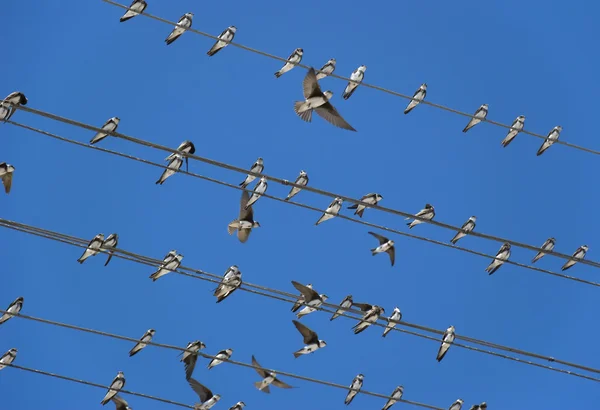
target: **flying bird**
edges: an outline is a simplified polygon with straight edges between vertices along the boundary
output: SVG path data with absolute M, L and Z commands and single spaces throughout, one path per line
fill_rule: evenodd
M 456 244 L 456 242 L 465 236 L 469 233 L 473 231 L 476 225 L 476 216 L 471 216 L 462 226 L 461 228 L 451 240 L 450 242 L 453 244 Z
M 328 207 L 324 213 L 314 225 L 318 225 L 323 222 L 333 218 L 338 215 L 339 212 L 342 206 L 343 201 L 340 197 L 336 197 L 331 203 Z
M 230 410 L 242 410 L 244 408 L 245 404 L 246 403 L 239 401 L 241 402 L 238 402 L 233 406 L 228 409 Z
M 431 220 L 434 218 L 435 214 L 435 210 L 433 206 L 429 204 L 426 204 L 424 209 L 418 212 L 415 216 L 420 217 L 426 220 Z M 412 222 L 407 223 L 407 224 L 410 230 L 411 229 L 415 226 L 424 222 L 415 218 Z M 409 217 L 404 219 L 407 220 L 412 219 Z
M 371 205 L 376 205 L 384 198 L 380 194 L 374 193 L 368 193 L 361 198 L 360 201 L 367 203 Z M 368 206 L 356 203 L 350 206 L 346 209 L 356 209 L 354 214 L 362 218 L 364 211 Z
M 371 249 L 372 254 L 373 256 L 379 253 L 383 253 L 384 252 L 388 254 L 391 262 L 391 266 L 393 266 L 395 262 L 395 245 L 394 241 L 376 233 L 368 231 L 368 233 L 375 237 L 379 241 L 379 245 L 375 248 Z
M 162 263 L 159 267 L 156 272 L 149 276 L 154 281 L 165 275 L 178 269 L 184 256 L 180 254 L 178 254 L 176 250 L 171 250 L 164 258 Z
M 364 377 L 362 374 L 358 374 L 353 380 L 351 386 L 350 384 L 349 391 L 345 399 L 344 404 L 349 405 L 360 390 L 363 384 Z
M 385 312 L 384 308 L 380 307 L 376 305 L 372 305 L 370 309 L 368 309 L 359 322 L 353 327 L 354 331 L 354 334 L 358 334 L 362 332 L 367 328 L 378 320 L 379 316 Z M 364 311 L 360 306 L 364 304 L 354 304 L 360 308 Z M 367 306 L 365 303 L 363 307 Z
M 12 364 L 13 362 L 16 358 L 18 351 L 16 348 L 12 348 L 9 350 L 4 354 L 0 357 L 0 370 L 4 369 L 6 366 Z
M 449 410 L 461 410 L 464 402 L 462 399 L 458 399 L 450 406 Z
M 403 386 L 397 386 L 394 390 L 392 394 L 390 399 L 388 399 L 388 400 L 382 409 L 383 410 L 387 410 L 399 400 L 402 398 L 404 390 Z
M 168 165 L 163 172 L 160 177 L 155 183 L 156 184 L 162 185 L 166 180 L 177 172 L 178 172 L 181 167 L 183 163 L 184 159 L 182 155 L 176 152 L 171 160 Z
M 554 249 L 555 245 L 555 238 L 551 237 L 545 241 L 541 247 L 542 250 L 547 251 L 551 251 Z M 541 251 L 536 254 L 536 255 L 532 260 L 532 264 L 534 263 L 543 257 L 546 253 Z
M 124 15 L 120 18 L 120 22 L 123 22 L 128 20 L 138 15 L 144 11 L 146 9 L 147 5 L 146 1 L 142 0 L 133 0 L 133 1 Z M 119 410 L 118 407 L 117 405 L 117 409 Z
M 436 359 L 439 363 L 443 359 L 455 338 L 455 330 L 454 326 L 450 326 L 444 333 L 442 340 L 442 342 L 437 355 Z
M 497 254 L 494 260 L 488 266 L 485 271 L 492 275 L 503 263 L 509 259 L 511 252 L 511 244 L 507 242 L 502 245 Z
M 150 329 L 146 331 L 146 332 L 142 337 L 138 343 L 130 350 L 129 355 L 131 357 L 138 353 L 140 351 L 147 346 L 147 343 L 151 341 L 155 333 L 155 329 Z
M 11 188 L 12 184 L 13 174 L 15 170 L 15 167 L 3 161 L 0 165 L 0 179 L 1 179 L 5 189 L 5 193 L 9 195 Z
M 250 170 L 251 172 L 259 174 L 263 172 L 264 168 L 264 163 L 263 158 L 259 157 L 256 161 L 252 166 Z M 242 188 L 244 188 L 250 184 L 250 183 L 256 179 L 256 176 L 255 176 L 248 174 L 246 178 L 243 182 L 239 184 Z
M 220 399 L 220 394 L 213 395 L 212 391 L 191 377 L 188 379 L 188 383 L 192 389 L 198 396 L 200 400 L 201 405 L 195 405 L 194 408 L 196 410 L 208 410 L 214 406 Z
M 367 67 L 366 65 L 362 65 L 356 69 L 351 75 L 350 80 L 347 85 L 342 95 L 342 97 L 346 100 L 350 98 L 356 89 L 363 80 Z
M 353 299 L 352 295 L 347 295 L 340 304 L 339 307 L 329 320 L 331 321 L 335 319 L 344 313 L 353 306 Z
M 186 379 L 189 380 L 193 373 L 197 360 L 199 351 L 206 347 L 204 343 L 198 340 L 187 343 L 186 351 L 182 352 L 181 356 L 181 360 L 184 364 Z
M 95 144 L 99 142 L 108 136 L 108 134 L 116 131 L 118 126 L 120 122 L 120 118 L 116 117 L 111 117 L 113 118 L 108 119 L 101 128 L 104 132 L 98 132 L 90 141 L 91 145 Z
M 281 388 L 288 389 L 294 388 L 293 387 L 281 381 L 277 378 L 275 373 L 268 370 L 262 368 L 253 355 L 252 356 L 252 364 L 255 370 L 263 380 L 259 382 L 254 383 L 257 389 L 265 393 L 270 393 L 269 384 Z
M 301 293 L 298 298 L 294 304 L 291 309 L 292 312 L 295 312 L 301 307 L 305 300 L 304 294 Z M 307 284 L 305 287 L 309 289 L 312 289 L 312 284 Z
M 562 266 L 561 270 L 564 271 L 570 268 L 578 262 L 578 260 L 582 260 L 585 256 L 588 250 L 589 249 L 587 245 L 582 245 L 573 253 L 572 258 L 576 259 L 577 260 L 572 260 L 574 259 L 569 260 Z
M 180 18 L 178 22 L 169 35 L 165 40 L 166 44 L 169 45 L 181 36 L 186 30 L 192 26 L 193 13 L 186 13 Z
M 513 122 L 509 131 L 504 139 L 501 143 L 503 147 L 507 147 L 518 134 L 524 128 L 525 116 L 519 115 Z
M 301 170 L 299 175 L 295 181 L 295 184 L 303 186 L 307 186 L 309 179 L 307 173 L 303 170 Z M 295 187 L 296 186 L 292 187 L 288 195 L 285 199 L 285 202 L 289 200 L 301 191 L 301 188 Z
M 207 55 L 212 56 L 222 49 L 226 47 L 233 39 L 235 35 L 237 28 L 234 26 L 230 26 L 222 32 L 218 37 L 219 38 L 209 51 L 208 50 Z
M 124 399 L 117 395 L 114 395 L 111 400 L 112 400 L 114 404 L 115 402 L 116 410 L 133 410 L 133 409 L 129 407 L 128 402 Z
M 0 103 L 0 107 L 4 107 L 6 111 L 4 115 L 0 114 L 0 118 L 4 119 L 4 121 L 8 121 L 12 116 L 16 110 L 15 108 L 21 105 L 27 105 L 28 100 L 22 92 L 16 91 L 11 93 Z
M 411 111 L 422 101 L 423 101 L 426 95 L 427 89 L 427 84 L 423 83 L 415 93 L 414 92 L 413 98 L 409 103 L 405 110 L 404 109 L 404 114 L 407 114 Z
M 301 62 L 303 55 L 303 48 L 296 48 L 293 52 L 288 58 L 286 64 L 278 71 L 274 75 L 278 78 L 295 67 L 295 66 Z
M 101 233 L 99 233 L 90 241 L 87 247 L 81 257 L 77 261 L 81 264 L 88 258 L 91 256 L 94 256 L 98 254 L 101 247 L 104 241 L 104 235 Z
M 177 153 L 181 154 L 185 159 L 186 165 L 186 172 L 189 168 L 188 163 L 188 156 L 183 154 L 192 154 L 192 155 L 196 152 L 194 144 L 191 141 L 187 140 L 181 143 L 176 150 L 177 152 L 172 153 L 164 159 L 166 160 L 164 161 L 172 161 Z
M 301 119 L 307 122 L 311 122 L 313 111 L 327 121 L 333 125 L 340 128 L 352 131 L 356 131 L 339 113 L 329 100 L 333 94 L 331 91 L 322 91 L 317 80 L 315 70 L 311 67 L 304 79 L 303 84 L 303 95 L 306 101 L 296 101 L 294 104 L 294 110 Z
M 562 126 L 555 126 L 549 133 L 542 145 L 537 152 L 536 156 L 539 156 L 543 154 L 547 149 L 557 141 L 558 141 L 560 134 L 562 131 Z
M 111 233 L 103 242 L 101 248 L 107 250 L 109 250 L 107 259 L 104 266 L 107 266 L 111 259 L 113 255 L 114 251 L 118 244 L 118 235 L 115 233 Z
M 307 305 L 301 310 L 297 314 L 298 319 L 304 316 L 313 312 L 322 305 L 323 302 L 328 299 L 327 295 L 317 293 L 316 291 L 295 281 L 291 281 L 294 287 L 299 291 L 300 291 L 303 297 L 303 303 Z
M 119 371 L 117 375 L 113 380 L 109 387 L 108 391 L 101 402 L 102 405 L 104 405 L 110 401 L 125 385 L 125 379 L 123 371 Z
M 310 329 L 306 326 L 295 320 L 291 320 L 303 337 L 303 342 L 306 344 L 303 348 L 295 352 L 294 353 L 294 357 L 297 358 L 302 355 L 309 354 L 327 345 L 324 340 L 319 340 L 317 333 Z
M 11 303 L 6 310 L 6 314 L 5 312 L 0 318 L 0 324 L 2 324 L 9 320 L 14 315 L 18 314 L 21 310 L 23 306 L 24 299 L 23 297 L 19 297 Z
M 225 273 L 223 278 L 221 282 L 215 290 L 213 296 L 217 297 L 217 303 L 219 303 L 226 298 L 238 288 L 242 285 L 242 273 L 236 265 L 232 265 Z
M 326 64 L 321 67 L 320 72 L 316 74 L 317 81 L 318 80 L 320 80 L 333 73 L 335 69 L 336 63 L 336 59 L 334 58 L 329 59 Z
M 223 363 L 224 360 L 228 360 L 231 356 L 234 350 L 229 348 L 229 349 L 219 351 L 215 356 L 216 357 L 212 359 L 208 365 L 208 370 L 222 363 Z
M 252 195 L 249 200 L 245 206 L 245 210 L 246 210 L 250 207 L 266 192 L 268 185 L 267 180 L 265 177 L 261 177 L 261 178 L 254 188 Z
M 465 133 L 470 129 L 481 122 L 484 118 L 485 119 L 488 113 L 488 104 L 482 104 L 477 110 L 467 125 L 463 130 L 464 134 Z
M 386 337 L 387 334 L 396 326 L 396 322 L 397 322 L 401 321 L 402 317 L 402 313 L 398 307 L 395 307 L 391 316 L 389 317 L 387 325 L 383 332 L 382 337 Z
M 231 236 L 236 230 L 238 231 L 237 236 L 240 242 L 245 243 L 248 239 L 252 229 L 260 226 L 259 222 L 253 219 L 253 210 L 251 206 L 247 207 L 249 199 L 249 195 L 247 191 L 242 191 L 240 207 L 239 217 L 228 225 L 228 232 Z

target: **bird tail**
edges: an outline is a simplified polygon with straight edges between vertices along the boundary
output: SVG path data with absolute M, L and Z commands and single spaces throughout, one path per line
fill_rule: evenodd
M 230 236 L 231 235 L 239 228 L 239 222 L 238 220 L 234 220 L 229 224 L 227 229 Z
M 407 114 L 413 110 L 414 106 L 412 107 L 410 107 L 410 105 L 404 110 L 404 114 Z
M 374 248 L 372 249 L 371 250 L 373 256 L 376 255 L 376 248 Z
M 533 264 L 534 263 L 542 257 L 544 255 L 540 252 L 533 258 L 531 263 Z
M 361 219 L 363 216 L 364 210 L 367 208 L 362 208 L 362 209 L 355 211 L 355 215 L 356 213 Z
M 303 120 L 307 122 L 311 122 L 312 118 L 312 109 L 308 108 L 308 106 L 305 102 L 301 101 L 296 101 L 294 104 L 294 110 L 299 117 Z
M 502 140 L 501 144 L 503 147 L 507 147 L 509 145 L 513 138 L 508 138 L 510 137 L 510 133 L 504 140 Z
M 276 78 L 278 78 L 282 75 L 280 71 L 276 72 L 274 74 Z
M 455 237 L 452 238 L 450 242 L 454 245 L 455 245 L 458 240 L 456 235 Z
M 83 256 L 81 257 L 76 261 L 79 262 L 80 264 L 84 264 L 82 263 L 86 260 L 82 258 L 84 257 Z
M 263 383 L 261 382 L 256 382 L 254 383 L 257 389 L 264 392 L 265 393 L 269 394 L 270 392 L 269 386 L 268 384 L 263 386 Z
M 215 44 L 207 53 L 208 56 L 212 56 L 216 54 L 220 49 L 221 48 L 217 48 Z
M 354 204 L 352 205 L 347 207 L 347 209 L 356 209 L 358 208 L 358 204 Z
M 109 255 L 104 265 L 105 266 L 107 266 L 111 259 L 113 255 L 112 251 L 110 254 L 109 252 Z
M 410 228 L 408 229 L 412 229 L 415 225 L 412 224 L 416 221 L 414 221 L 412 222 L 407 223 L 407 226 Z
M 545 143 L 543 144 L 542 145 L 537 152 L 536 156 L 538 156 L 542 155 L 549 146 L 545 146 Z
M 303 354 L 299 352 L 303 351 L 301 350 L 294 352 L 293 354 L 295 358 L 297 358 L 301 356 Z

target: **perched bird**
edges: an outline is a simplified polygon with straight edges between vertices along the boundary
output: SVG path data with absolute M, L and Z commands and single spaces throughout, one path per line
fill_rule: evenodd
M 267 180 L 265 177 L 261 177 L 261 178 L 254 188 L 252 195 L 246 205 L 244 209 L 246 210 L 250 207 L 266 192 L 268 185 Z
M 497 254 L 494 260 L 488 266 L 485 271 L 492 275 L 503 263 L 509 259 L 511 251 L 511 244 L 507 242 L 502 245 Z
M 229 349 L 219 351 L 215 356 L 216 357 L 212 359 L 208 365 L 208 370 L 222 363 L 223 363 L 224 360 L 228 360 L 231 356 L 234 350 L 229 348 Z
M 22 92 L 16 91 L 11 93 L 0 103 L 0 107 L 4 107 L 6 111 L 4 115 L 0 113 L 0 119 L 4 119 L 4 121 L 8 121 L 12 116 L 16 110 L 15 107 L 22 105 L 27 105 L 28 100 Z
M 180 18 L 178 22 L 169 35 L 165 40 L 166 44 L 169 45 L 181 36 L 186 30 L 192 26 L 193 13 L 186 13 Z
M 350 79 L 342 95 L 342 97 L 346 100 L 350 98 L 359 84 L 363 81 L 365 73 L 367 67 L 366 65 L 362 65 L 352 72 Z
M 482 402 L 482 403 L 478 405 L 474 405 L 469 409 L 472 410 L 485 410 L 487 409 L 487 405 L 486 402 Z
M 295 67 L 295 66 L 301 62 L 303 55 L 303 48 L 296 48 L 293 52 L 288 58 L 286 64 L 278 71 L 274 75 L 278 78 Z
M 195 405 L 194 408 L 196 410 L 208 410 L 216 404 L 220 399 L 220 395 L 213 395 L 212 391 L 191 377 L 188 379 L 188 383 L 192 389 L 198 396 L 200 400 L 201 405 Z
M 396 326 L 396 322 L 397 322 L 401 321 L 402 317 L 402 313 L 398 307 L 395 307 L 391 316 L 389 317 L 387 325 L 383 332 L 382 337 L 384 337 Z
M 222 32 L 218 37 L 219 38 L 209 51 L 208 50 L 207 55 L 212 56 L 225 47 L 232 41 L 235 35 L 237 28 L 234 26 L 230 26 Z
M 138 353 L 140 351 L 147 346 L 147 343 L 151 341 L 155 333 L 155 329 L 150 329 L 146 331 L 146 332 L 142 337 L 138 343 L 130 350 L 129 355 L 131 357 Z
M 451 240 L 450 242 L 455 245 L 457 241 L 465 236 L 469 233 L 473 231 L 476 225 L 476 216 L 471 216 L 462 226 L 461 228 Z
M 342 206 L 343 201 L 340 197 L 336 197 L 331 203 L 328 207 L 324 213 L 314 225 L 318 225 L 323 222 L 333 218 L 338 215 L 339 212 Z
M 104 132 L 99 132 L 90 140 L 90 144 L 92 145 L 102 140 L 107 137 L 109 133 L 115 132 L 120 122 L 120 118 L 116 117 L 111 117 L 113 118 L 108 119 L 101 128 Z
M 305 315 L 309 314 L 313 312 L 319 307 L 321 306 L 324 301 L 328 299 L 327 295 L 317 293 L 316 291 L 295 281 L 291 281 L 294 287 L 299 291 L 300 291 L 303 297 L 303 303 L 307 305 L 299 312 L 297 314 L 298 319 Z
M 0 165 L 0 178 L 4 186 L 6 194 L 10 193 L 11 188 L 12 184 L 13 174 L 15 170 L 15 167 L 3 161 Z
M 423 83 L 415 93 L 414 92 L 413 98 L 409 103 L 405 110 L 404 109 L 404 114 L 407 114 L 411 111 L 422 101 L 423 101 L 426 95 L 427 89 L 427 84 Z
M 560 134 L 562 131 L 562 126 L 555 126 L 549 133 L 542 145 L 537 152 L 536 156 L 540 156 L 542 154 L 552 145 L 559 139 Z
M 319 80 L 333 73 L 335 69 L 336 63 L 336 59 L 334 58 L 329 59 L 326 64 L 321 67 L 320 71 L 316 76 L 317 80 Z
M 86 249 L 82 255 L 77 261 L 81 264 L 88 258 L 91 256 L 94 256 L 98 254 L 101 247 L 104 241 L 104 235 L 101 233 L 99 233 L 90 241 Z
M 21 310 L 23 305 L 24 299 L 23 297 L 19 297 L 11 303 L 6 310 L 7 313 L 4 313 L 0 318 L 0 324 L 2 324 L 9 320 L 14 315 L 18 314 Z
M 228 409 L 230 410 L 242 410 L 244 408 L 245 404 L 246 403 L 239 401 L 241 402 L 238 402 L 233 406 Z
M 120 18 L 120 22 L 123 22 L 128 20 L 138 15 L 144 11 L 146 9 L 147 5 L 146 1 L 142 0 L 133 0 L 126 13 Z
M 302 355 L 309 354 L 327 345 L 324 340 L 319 340 L 317 333 L 310 329 L 306 326 L 295 320 L 291 320 L 303 337 L 303 342 L 306 344 L 303 348 L 295 352 L 294 353 L 294 357 L 297 358 Z
M 455 338 L 455 330 L 454 326 L 450 326 L 444 333 L 442 340 L 442 342 L 437 355 L 436 359 L 439 363 L 443 359 Z
M 387 410 L 399 400 L 402 398 L 404 390 L 403 386 L 397 386 L 392 393 L 391 397 L 386 403 L 382 409 L 383 410 Z
M 269 385 L 273 384 L 271 385 L 278 387 L 286 389 L 291 389 L 293 387 L 281 381 L 277 378 L 275 373 L 265 369 L 261 367 L 253 355 L 252 358 L 252 364 L 257 373 L 264 379 L 259 382 L 254 383 L 257 389 L 265 393 L 270 393 Z
M 162 263 L 159 267 L 156 272 L 149 276 L 154 281 L 165 275 L 178 269 L 184 256 L 180 254 L 178 254 L 176 250 L 171 250 L 164 258 Z
M 368 327 L 374 323 L 378 320 L 379 316 L 385 312 L 384 308 L 380 307 L 376 305 L 372 305 L 370 309 L 366 311 L 361 320 L 353 327 L 354 331 L 354 334 L 358 334 L 365 330 Z M 354 304 L 360 308 L 362 304 Z
M 415 216 L 420 217 L 426 220 L 431 220 L 434 218 L 435 214 L 435 210 L 433 206 L 429 204 L 426 204 L 424 209 L 418 212 Z M 412 222 L 407 223 L 407 224 L 410 230 L 411 229 L 415 226 L 424 222 L 415 218 Z M 409 217 L 404 219 L 407 220 L 412 219 Z
M 373 205 L 377 205 L 383 198 L 380 194 L 374 193 L 368 193 L 361 198 L 360 201 Z M 364 211 L 368 206 L 356 203 L 346 209 L 356 209 L 354 214 L 362 218 Z
M 189 168 L 188 163 L 188 156 L 183 154 L 192 154 L 192 155 L 196 152 L 194 144 L 191 141 L 187 140 L 181 143 L 176 150 L 177 152 L 172 153 L 164 159 L 166 160 L 164 161 L 172 161 L 177 153 L 181 154 L 185 158 L 186 166 L 186 172 Z
M 101 402 L 102 405 L 104 405 L 110 401 L 125 385 L 125 379 L 123 371 L 119 371 L 117 375 L 113 380 L 109 387 L 108 391 Z
M 264 163 L 263 158 L 259 157 L 256 161 L 252 166 L 250 170 L 252 172 L 257 173 L 259 174 L 263 172 L 264 168 Z M 256 176 L 255 176 L 248 174 L 246 178 L 243 182 L 239 184 L 242 188 L 244 188 L 250 184 L 250 183 L 256 179 Z
M 484 118 L 485 119 L 488 113 L 488 104 L 482 104 L 477 110 L 467 125 L 463 130 L 464 134 L 465 133 L 474 126 L 481 122 Z
M 185 371 L 186 377 L 189 380 L 193 373 L 197 360 L 199 351 L 206 347 L 204 343 L 198 340 L 187 343 L 186 351 L 182 352 L 181 356 L 181 360 L 184 364 Z
M 303 170 L 301 170 L 299 175 L 295 181 L 295 184 L 303 186 L 307 186 L 309 179 L 307 173 Z M 285 202 L 289 200 L 301 191 L 301 188 L 296 187 L 292 187 L 288 195 L 285 199 Z
M 364 377 L 362 374 L 358 374 L 353 380 L 346 397 L 344 402 L 347 406 L 348 405 L 352 402 L 353 398 L 357 395 L 361 388 L 363 384 Z
M 238 218 L 230 223 L 228 226 L 228 232 L 231 236 L 236 230 L 238 231 L 237 236 L 240 242 L 245 243 L 248 239 L 252 229 L 260 226 L 259 222 L 253 219 L 253 210 L 251 206 L 247 207 L 249 199 L 249 195 L 247 191 L 242 191 L 240 206 L 240 210 Z
M 303 304 L 305 300 L 304 294 L 301 293 L 298 298 L 294 304 L 291 309 L 292 312 L 296 312 Z M 305 287 L 309 289 L 312 289 L 312 284 L 307 284 Z
M 11 114 L 11 110 L 13 108 L 9 106 L 2 103 L 0 103 L 0 121 L 6 122 Z
M 183 163 L 184 159 L 182 155 L 176 152 L 171 160 L 168 165 L 163 172 L 160 177 L 155 183 L 161 185 L 165 182 L 166 179 L 178 172 L 181 167 Z
M 542 250 L 547 251 L 551 251 L 554 249 L 555 245 L 555 238 L 551 237 L 545 241 L 541 247 Z M 543 257 L 546 253 L 545 253 L 541 251 L 536 254 L 536 255 L 532 260 L 532 264 L 534 263 Z
M 11 365 L 16 358 L 18 350 L 16 348 L 12 348 L 9 350 L 4 354 L 0 357 L 0 370 L 4 369 L 7 365 Z
M 562 267 L 561 270 L 564 271 L 568 269 L 577 263 L 578 260 L 582 260 L 585 256 L 588 250 L 589 249 L 587 245 L 582 245 L 573 253 L 572 258 L 576 259 L 577 260 L 570 259 L 572 260 L 568 260 Z
M 525 116 L 521 115 L 520 114 L 513 122 L 510 129 L 507 134 L 503 141 L 501 143 L 503 147 L 507 147 L 518 134 L 519 132 L 523 130 L 524 126 Z
M 353 299 L 352 295 L 347 295 L 340 304 L 339 307 L 329 320 L 331 321 L 335 319 L 352 307 L 353 303 Z
M 392 267 L 395 262 L 395 245 L 394 241 L 376 233 L 368 231 L 370 232 L 367 232 L 379 240 L 379 245 L 375 248 L 371 249 L 372 254 L 373 256 L 379 253 L 384 253 L 382 252 L 388 253 Z
M 465 401 L 461 399 L 458 399 L 450 406 L 449 410 L 461 410 L 464 402 Z
M 223 279 L 214 292 L 214 296 L 218 298 L 216 303 L 219 303 L 226 298 L 238 288 L 242 285 L 242 274 L 237 265 L 231 265 L 225 273 Z
M 333 94 L 331 91 L 322 91 L 317 80 L 315 71 L 311 66 L 303 82 L 303 95 L 306 101 L 296 101 L 294 104 L 294 110 L 299 117 L 306 122 L 311 122 L 313 111 L 331 124 L 337 127 L 352 131 L 357 131 L 345 120 L 344 120 L 335 107 L 331 104 L 330 99 Z
M 113 255 L 114 251 L 118 244 L 118 235 L 115 233 L 111 233 L 103 242 L 101 248 L 106 250 L 110 250 L 110 252 L 108 252 L 108 256 L 104 266 L 107 266 L 111 259 Z
M 133 409 L 129 407 L 128 402 L 124 399 L 117 395 L 114 395 L 111 400 L 112 400 L 114 404 L 115 402 L 116 410 L 133 410 Z

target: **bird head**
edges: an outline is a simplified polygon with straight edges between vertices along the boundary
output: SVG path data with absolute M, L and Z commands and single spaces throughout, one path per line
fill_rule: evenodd
M 184 15 L 187 17 L 192 18 L 194 15 L 194 13 L 189 12 Z
M 259 227 L 261 226 L 259 222 L 258 221 L 254 221 L 253 226 L 253 228 Z
M 362 65 L 357 69 L 360 71 L 364 73 L 366 71 L 367 67 L 366 65 Z
M 24 298 L 22 297 L 18 297 L 15 301 L 15 303 L 22 303 L 24 302 Z
M 524 115 L 521 115 L 517 117 L 517 120 L 521 122 L 524 122 L 526 118 Z
M 364 379 L 364 375 L 362 374 L 358 374 L 356 378 L 357 378 L 357 379 L 362 381 Z
M 556 126 L 555 129 L 556 131 L 561 132 L 562 132 L 562 128 L 563 130 L 562 126 L 558 125 L 560 126 Z
M 226 348 L 226 352 L 229 356 L 230 355 L 233 353 L 233 349 L 229 348 L 227 350 Z
M 382 200 L 383 198 L 383 196 L 379 194 L 375 194 L 375 201 L 378 202 Z
M 587 245 L 582 245 L 581 248 L 583 250 L 586 252 L 587 252 L 589 248 L 588 247 Z
M 300 176 L 307 176 L 307 173 L 303 170 L 300 171 Z
M 333 94 L 333 92 L 329 90 L 328 90 L 323 93 L 326 99 L 329 100 L 332 98 Z
M 488 110 L 489 106 L 488 104 L 484 104 L 480 107 L 483 108 L 481 109 Z
M 153 329 L 149 329 L 148 332 L 151 336 L 154 336 L 155 332 L 155 330 Z
M 234 33 L 238 30 L 237 29 L 235 26 L 230 26 L 229 29 L 231 31 Z
M 301 48 L 297 48 L 295 51 L 296 53 L 302 55 L 303 53 L 303 49 Z
M 387 241 L 389 242 L 390 247 L 394 246 L 395 244 L 396 243 L 392 240 Z
M 243 408 L 245 405 L 245 403 L 240 401 L 240 402 L 237 403 L 237 405 Z
M 319 340 L 319 347 L 322 348 L 328 345 L 327 344 L 324 340 L 323 340 Z
M 423 83 L 420 88 L 423 90 L 427 90 L 427 84 L 425 83 Z
M 124 377 L 124 375 L 123 371 L 118 371 L 118 373 L 117 377 Z
M 455 328 L 452 324 L 448 329 L 449 334 L 450 333 L 454 333 L 455 332 Z
M 477 218 L 476 216 L 472 216 L 468 219 L 474 223 L 476 222 Z
M 256 163 L 259 164 L 263 164 L 263 159 L 262 157 L 258 157 Z
M 216 402 L 220 400 L 221 396 L 218 394 L 214 394 L 216 395 L 213 395 L 212 399 Z
M 322 301 L 326 301 L 328 298 L 328 296 L 324 294 L 321 294 L 320 297 Z
M 329 61 L 329 63 L 336 64 L 336 60 L 335 58 L 331 58 Z
M 8 352 L 9 354 L 14 355 L 18 352 L 18 349 L 14 348 L 11 348 Z

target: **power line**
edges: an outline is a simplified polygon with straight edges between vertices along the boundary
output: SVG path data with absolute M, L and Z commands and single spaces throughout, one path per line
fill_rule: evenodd
M 353 218 L 338 213 L 337 217 L 359 224 L 397 234 L 403 236 L 435 244 L 441 246 L 491 259 L 496 259 L 495 255 L 488 254 L 436 240 L 404 232 L 394 229 Z M 73 140 L 39 129 L 10 120 L 8 123 L 61 141 L 96 150 L 158 167 L 162 169 L 167 169 L 166 165 L 161 164 L 127 154 L 93 145 L 91 145 Z M 507 259 L 504 263 L 539 272 L 593 286 L 600 287 L 600 283 L 591 281 L 533 266 L 516 262 Z M 177 172 L 224 186 L 239 190 L 244 190 L 251 193 L 251 189 L 245 188 L 216 179 L 179 169 Z M 262 196 L 287 204 L 289 204 L 321 213 L 325 212 L 324 210 L 297 202 L 291 201 L 286 201 L 282 199 L 265 193 Z M 298 186 L 285 180 L 279 180 L 285 185 Z M 595 264 L 597 263 L 584 260 L 577 260 L 581 263 Z M 364 203 L 350 198 L 348 202 Z M 256 173 L 246 171 L 246 173 L 254 174 Z M 271 180 L 278 182 L 275 177 Z M 375 207 L 378 209 L 388 209 L 386 208 Z M 559 257 L 563 254 L 555 254 Z M 315 187 L 311 189 L 315 192 Z M 460 229 L 456 227 L 456 232 Z M 88 128 L 95 129 L 93 126 Z

